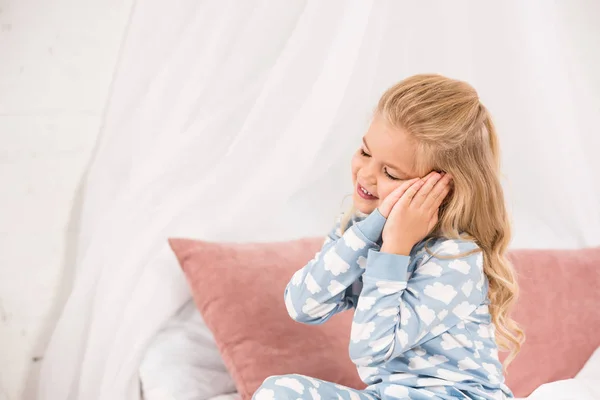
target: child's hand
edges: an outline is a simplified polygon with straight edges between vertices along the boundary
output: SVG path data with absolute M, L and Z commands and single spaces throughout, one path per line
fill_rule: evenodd
M 419 180 L 421 178 L 414 178 L 404 182 L 387 196 L 385 198 L 382 202 L 378 209 L 381 214 L 387 219 L 393 207 L 411 185 Z
M 383 243 L 381 251 L 384 252 L 408 255 L 413 246 L 429 234 L 438 221 L 438 210 L 444 199 L 450 191 L 451 176 L 447 174 L 443 175 L 433 171 L 427 177 L 414 181 L 403 193 L 400 198 L 393 206 L 384 227 L 382 235 Z

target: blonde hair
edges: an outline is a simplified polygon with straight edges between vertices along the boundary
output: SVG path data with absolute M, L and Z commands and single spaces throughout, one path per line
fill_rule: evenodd
M 391 126 L 404 129 L 414 138 L 417 146 L 416 169 L 420 177 L 433 170 L 444 171 L 453 175 L 454 189 L 440 208 L 439 220 L 431 236 L 455 239 L 468 237 L 476 242 L 483 253 L 484 271 L 489 283 L 490 314 L 496 330 L 496 340 L 500 350 L 511 351 L 504 363 L 505 369 L 518 353 L 524 340 L 524 333 L 510 316 L 511 309 L 518 295 L 518 285 L 513 267 L 505 256 L 510 238 L 510 224 L 505 206 L 504 197 L 500 181 L 499 143 L 495 129 L 488 111 L 480 102 L 477 92 L 467 83 L 437 75 L 416 75 L 399 82 L 384 93 L 377 106 L 376 113 L 385 118 Z

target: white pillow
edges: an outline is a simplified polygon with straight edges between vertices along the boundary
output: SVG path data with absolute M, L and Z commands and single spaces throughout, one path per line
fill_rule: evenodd
M 148 348 L 140 365 L 139 372 L 144 400 L 206 400 L 219 395 L 229 394 L 236 391 L 234 383 L 225 367 L 218 351 L 212 334 L 204 322 L 191 299 L 166 325 L 154 338 Z

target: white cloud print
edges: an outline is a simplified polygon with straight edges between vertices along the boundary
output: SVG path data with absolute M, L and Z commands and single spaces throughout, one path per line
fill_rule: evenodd
M 319 318 L 324 316 L 328 314 L 335 308 L 335 304 L 322 304 L 311 298 L 307 298 L 304 307 L 303 305 L 302 311 L 309 316 L 313 318 Z
M 468 280 L 465 284 L 462 285 L 461 290 L 465 295 L 465 296 L 469 297 L 472 291 L 473 287 L 473 282 L 472 280 Z
M 413 348 L 414 353 L 419 356 L 423 356 L 426 355 L 426 351 L 421 347 L 417 347 Z
M 436 326 L 431 330 L 431 334 L 435 336 L 437 336 L 444 332 L 448 329 L 444 324 L 441 324 Z
M 480 274 L 480 277 L 476 285 L 477 290 L 482 291 L 484 286 L 486 277 L 484 273 L 482 271 Z
M 373 376 L 379 373 L 379 369 L 376 367 L 372 367 L 358 366 L 357 369 L 359 376 L 362 380 L 365 380 L 372 376 Z
M 434 355 L 436 356 L 431 356 L 427 359 L 429 363 L 435 366 L 448 362 L 449 360 L 448 358 L 442 355 Z
M 406 346 L 408 343 L 408 337 L 407 333 L 403 330 L 400 330 L 396 332 L 396 336 L 398 341 L 402 347 Z
M 313 400 L 321 400 L 321 397 L 317 390 L 318 389 L 313 388 L 309 388 L 309 391 L 311 395 L 312 399 Z
M 423 275 L 427 275 L 435 277 L 440 277 L 442 273 L 442 267 L 439 265 L 433 262 L 427 262 L 419 266 L 415 272 L 415 274 Z
M 415 378 L 418 376 L 417 375 L 409 373 L 401 372 L 400 373 L 396 373 L 388 376 L 389 381 L 391 382 L 395 382 L 410 379 Z
M 498 376 L 499 374 L 498 370 L 494 364 L 486 363 L 482 363 L 483 368 L 489 373 L 489 374 Z
M 480 337 L 483 338 L 490 338 L 492 335 L 492 329 L 490 325 L 480 325 L 477 332 Z
M 465 357 L 464 359 L 459 361 L 458 364 L 459 369 L 462 370 L 476 369 L 480 368 L 480 365 L 469 357 Z
M 399 385 L 389 385 L 391 386 L 387 386 L 384 390 L 384 394 L 393 398 L 401 399 L 402 398 L 408 398 L 409 394 L 409 391 L 407 387 Z
M 304 379 L 308 381 L 317 388 L 319 388 L 320 384 L 316 379 L 310 377 L 304 376 Z
M 352 249 L 352 250 L 357 251 L 364 248 L 366 244 L 362 239 L 358 237 L 352 229 L 350 229 L 344 233 L 343 239 L 346 245 Z
M 473 312 L 476 308 L 476 306 L 466 301 L 463 301 L 455 307 L 452 311 L 454 314 L 460 318 L 463 318 L 467 316 Z
M 351 330 L 351 339 L 353 343 L 357 343 L 361 341 L 368 340 L 375 329 L 375 323 L 373 322 L 364 323 L 364 324 L 353 322 Z
M 321 291 L 321 288 L 317 282 L 314 278 L 310 273 L 307 273 L 305 279 L 305 283 L 308 290 L 311 294 L 315 294 Z
M 442 339 L 441 346 L 444 350 L 451 350 L 457 348 L 462 347 L 460 343 L 451 335 L 447 333 L 443 333 L 441 336 Z
M 448 305 L 454 298 L 457 294 L 456 290 L 450 285 L 445 285 L 439 282 L 436 282 L 431 285 L 427 285 L 424 290 L 424 294 L 430 297 L 440 301 Z
M 360 397 L 356 392 L 352 391 L 345 387 L 337 384 L 334 384 L 335 387 L 344 392 L 348 394 L 350 398 L 350 400 L 360 400 Z M 339 397 L 340 397 L 339 393 L 338 396 Z
M 391 334 L 383 337 L 374 341 L 370 342 L 369 346 L 374 352 L 378 352 L 390 346 L 390 345 L 394 339 L 395 334 Z
M 289 290 L 286 294 L 285 299 L 285 305 L 289 315 L 291 316 L 291 318 L 295 319 L 299 316 L 298 315 L 297 311 L 296 311 L 292 300 L 290 291 Z
M 302 277 L 304 270 L 305 269 L 301 269 L 297 271 L 296 271 L 293 276 L 291 280 L 291 281 L 294 286 L 298 286 L 300 285 L 302 281 Z
M 485 304 L 480 306 L 476 309 L 475 313 L 479 315 L 484 315 L 489 313 L 489 309 L 487 304 L 486 306 Z
M 295 391 L 300 394 L 303 394 L 304 390 L 304 385 L 301 383 L 296 379 L 287 377 L 282 377 L 284 378 L 280 378 L 275 381 L 275 385 L 279 386 L 286 387 Z
M 440 368 L 441 369 L 438 369 L 437 373 L 441 378 L 456 382 L 468 380 L 473 379 L 472 376 Z
M 417 370 L 421 369 L 430 368 L 432 365 L 429 363 L 423 358 L 419 356 L 414 356 L 416 357 L 411 357 L 409 360 L 409 364 L 408 368 L 411 370 Z
M 400 304 L 400 308 L 401 324 L 403 325 L 407 325 L 409 320 L 411 317 L 411 313 L 410 311 L 403 302 L 401 303 Z
M 357 259 L 357 264 L 360 268 L 364 269 L 366 268 L 367 260 L 368 259 L 363 256 L 359 256 Z
M 454 260 L 448 264 L 449 269 L 450 268 L 458 271 L 465 275 L 469 273 L 471 267 L 468 263 L 462 260 Z
M 458 334 L 453 336 L 447 333 L 443 333 L 441 337 L 442 337 L 441 347 L 445 350 L 450 350 L 455 348 L 459 348 L 472 347 L 473 343 L 468 339 L 466 335 L 462 334 Z
M 387 308 L 377 311 L 377 315 L 381 317 L 388 317 L 397 316 L 398 312 L 398 309 L 395 307 L 390 307 L 392 308 Z
M 424 387 L 431 386 L 441 386 L 446 385 L 449 383 L 447 381 L 437 378 L 420 378 L 418 379 L 417 380 L 417 385 L 420 386 Z
M 335 248 L 331 248 L 323 257 L 324 264 L 324 268 L 329 271 L 335 276 L 337 276 L 348 271 L 350 267 L 348 263 L 339 256 L 335 250 Z
M 345 286 L 339 282 L 335 280 L 332 280 L 329 284 L 329 285 L 327 289 L 329 293 L 333 296 L 334 296 L 341 293 L 346 290 Z
M 440 249 L 443 254 L 448 255 L 456 255 L 460 253 L 460 249 L 458 245 L 455 241 L 450 240 L 446 240 L 441 244 Z
M 254 399 L 257 400 L 276 400 L 275 398 L 275 394 L 273 390 L 264 388 L 262 388 L 255 394 Z
M 434 321 L 435 317 L 435 312 L 429 308 L 425 305 L 417 305 L 415 309 L 420 319 L 428 325 L 429 325 Z
M 463 334 L 457 334 L 454 336 L 459 343 L 464 347 L 473 347 L 473 342 L 469 340 L 467 336 Z
M 406 287 L 406 282 L 388 281 L 377 281 L 376 284 L 378 290 L 381 294 L 386 295 L 397 293 L 405 289 Z
M 361 296 L 359 299 L 357 306 L 357 310 L 363 311 L 368 310 L 370 310 L 375 303 L 376 299 L 375 297 L 365 296 Z
M 417 370 L 429 368 L 442 364 L 449 361 L 447 357 L 440 355 L 431 356 L 426 359 L 420 356 L 416 356 L 409 358 L 409 364 L 408 368 L 411 370 Z

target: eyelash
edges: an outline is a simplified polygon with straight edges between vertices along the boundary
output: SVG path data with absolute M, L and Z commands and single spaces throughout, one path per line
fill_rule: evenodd
M 387 169 L 384 169 L 384 172 L 387 177 L 394 181 L 401 180 L 398 178 L 394 177 L 387 172 Z M 368 154 L 367 154 L 361 147 L 361 155 L 365 157 L 372 157 Z
M 401 179 L 391 176 L 387 171 L 387 169 L 384 169 L 384 173 L 388 176 L 387 177 L 395 181 L 399 180 Z

